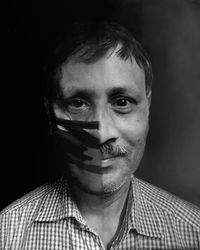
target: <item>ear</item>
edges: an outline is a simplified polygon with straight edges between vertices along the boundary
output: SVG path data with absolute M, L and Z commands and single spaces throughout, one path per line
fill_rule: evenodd
M 150 90 L 147 95 L 147 99 L 149 108 L 150 108 L 151 102 L 152 91 Z
M 148 114 L 149 116 L 149 112 L 151 103 L 151 99 L 152 91 L 150 90 L 147 95 L 148 109 Z
M 48 120 L 49 128 L 49 132 L 51 136 L 52 134 L 53 129 L 52 120 L 52 115 L 51 108 L 52 108 L 49 100 L 45 97 L 44 98 L 44 105 L 46 112 Z

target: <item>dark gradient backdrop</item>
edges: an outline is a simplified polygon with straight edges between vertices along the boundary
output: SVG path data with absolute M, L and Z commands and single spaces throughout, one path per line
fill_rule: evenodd
M 153 64 L 154 74 L 153 95 L 150 122 L 150 129 L 145 156 L 138 171 L 137 175 L 152 183 L 161 187 L 199 206 L 200 204 L 200 90 L 200 0 L 141 0 L 83 1 L 79 0 L 54 2 L 34 0 L 36 1 L 21 1 L 9 2 L 1 8 L 1 48 L 1 129 L 1 161 L 0 192 L 1 200 L 0 209 L 50 178 L 53 172 L 51 165 L 47 128 L 48 124 L 43 105 L 43 87 L 42 66 L 54 41 L 55 34 L 64 27 L 69 21 L 79 19 L 110 19 L 120 22 L 132 31 L 137 39 L 139 39 L 148 52 Z

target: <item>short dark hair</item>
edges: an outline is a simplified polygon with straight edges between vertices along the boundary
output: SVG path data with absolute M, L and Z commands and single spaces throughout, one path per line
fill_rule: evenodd
M 74 23 L 63 32 L 62 31 L 58 38 L 53 52 L 47 68 L 47 74 L 48 74 L 45 94 L 49 100 L 59 100 L 61 92 L 59 86 L 59 81 L 61 77 L 61 66 L 74 56 L 79 62 L 92 63 L 105 56 L 108 51 L 116 49 L 118 45 L 120 45 L 119 50 L 114 53 L 123 60 L 128 60 L 132 61 L 134 58 L 137 63 L 145 72 L 145 85 L 147 94 L 151 91 L 153 76 L 151 63 L 146 53 L 138 41 L 125 28 L 118 24 L 113 22 L 81 22 L 77 23 Z

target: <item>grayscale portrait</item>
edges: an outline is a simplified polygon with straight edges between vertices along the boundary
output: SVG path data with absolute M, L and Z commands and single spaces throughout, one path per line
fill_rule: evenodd
M 176 249 L 200 249 L 200 119 L 199 100 L 200 84 L 200 1 L 196 0 L 139 0 L 81 1 L 53 3 L 36 1 L 31 7 L 26 3 L 14 3 L 5 7 L 2 30 L 2 93 L 3 107 L 1 194 L 2 199 L 0 217 L 0 250 L 58 250 L 71 249 L 80 250 Z

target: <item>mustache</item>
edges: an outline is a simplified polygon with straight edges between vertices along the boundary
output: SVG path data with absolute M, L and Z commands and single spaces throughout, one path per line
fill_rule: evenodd
M 129 153 L 130 150 L 129 150 L 127 146 L 123 145 L 114 145 L 110 143 L 106 143 L 102 145 L 100 145 L 100 151 L 102 155 L 106 157 L 107 156 L 111 157 L 118 156 L 123 156 Z

